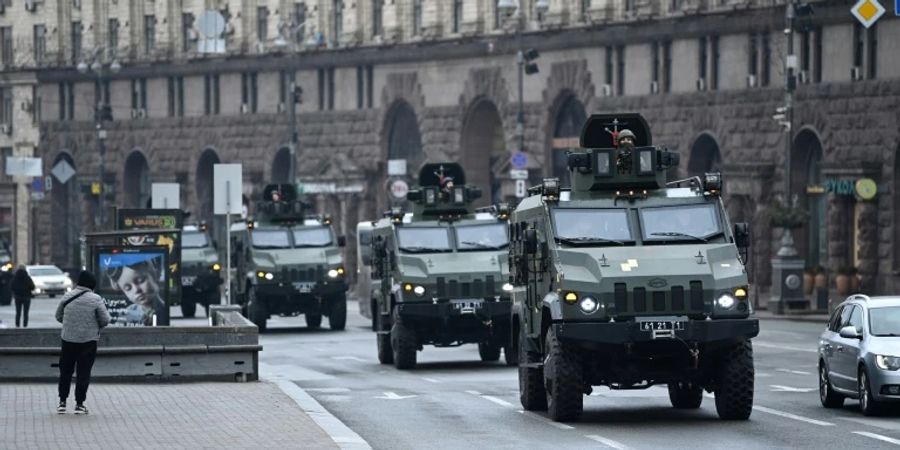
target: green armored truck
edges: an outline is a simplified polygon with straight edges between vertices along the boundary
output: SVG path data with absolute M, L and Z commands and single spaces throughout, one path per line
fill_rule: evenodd
M 507 226 L 508 208 L 500 207 L 491 212 L 476 213 L 473 203 L 482 194 L 478 188 L 466 185 L 462 168 L 456 163 L 425 164 L 420 173 L 418 188 L 410 191 L 407 198 L 413 205 L 413 212 L 405 214 L 397 207 L 373 226 L 371 256 L 375 294 L 374 314 L 379 362 L 383 364 L 393 363 L 398 369 L 411 369 L 416 365 L 417 352 L 425 345 L 444 347 L 473 343 L 478 345 L 482 361 L 497 361 L 504 347 L 508 364 L 515 364 L 517 360 L 510 348 L 510 307 L 507 259 L 508 233 Z
M 335 235 L 330 216 L 308 214 L 310 207 L 300 199 L 294 185 L 267 185 L 258 204 L 256 218 L 233 225 L 231 229 L 232 261 L 234 268 L 232 292 L 242 305 L 246 316 L 262 331 L 266 330 L 267 319 L 272 315 L 293 316 L 304 314 L 308 328 L 320 328 L 323 315 L 328 317 L 331 330 L 344 330 L 346 322 L 346 293 L 348 289 L 341 247 L 346 243 L 344 237 Z
M 224 281 L 221 274 L 222 268 L 217 247 L 209 235 L 207 225 L 204 221 L 197 225 L 187 225 L 183 227 L 181 236 L 182 258 L 181 278 L 182 284 L 182 294 L 181 309 L 184 318 L 194 317 L 197 305 L 201 305 L 208 310 L 210 304 L 218 304 L 220 300 L 220 287 Z
M 754 370 L 751 339 L 758 334 L 758 320 L 750 318 L 748 277 L 744 266 L 750 233 L 747 224 L 730 225 L 721 197 L 722 177 L 717 173 L 666 183 L 666 171 L 677 166 L 680 155 L 652 144 L 650 130 L 640 114 L 592 115 L 583 128 L 579 150 L 567 155 L 572 188 L 561 189 L 557 179 L 545 179 L 542 185 L 535 186 L 511 215 L 509 256 L 513 296 L 512 321 L 519 350 L 519 386 L 521 403 L 525 410 L 547 410 L 555 421 L 576 421 L 583 411 L 583 395 L 590 394 L 594 385 L 617 389 L 644 389 L 657 384 L 666 384 L 674 408 L 700 408 L 704 390 L 714 393 L 717 412 L 722 419 L 745 420 L 753 410 Z

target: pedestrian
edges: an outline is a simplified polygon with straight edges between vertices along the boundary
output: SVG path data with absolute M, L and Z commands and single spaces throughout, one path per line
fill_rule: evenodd
M 14 297 L 16 313 L 15 316 L 15 322 L 17 329 L 20 325 L 20 318 L 23 327 L 27 328 L 30 305 L 35 287 L 34 283 L 24 266 L 20 265 L 14 275 L 11 285 L 11 290 Z
M 110 318 L 103 299 L 93 291 L 97 283 L 95 276 L 90 272 L 85 270 L 79 274 L 77 286 L 62 299 L 56 311 L 56 320 L 62 323 L 60 360 L 59 364 L 60 376 L 58 390 L 60 399 L 56 412 L 63 415 L 66 411 L 66 401 L 69 395 L 73 372 L 77 369 L 75 396 L 76 403 L 75 414 L 87 414 L 88 410 L 84 405 L 90 380 L 91 370 L 95 359 L 100 330 L 109 324 Z

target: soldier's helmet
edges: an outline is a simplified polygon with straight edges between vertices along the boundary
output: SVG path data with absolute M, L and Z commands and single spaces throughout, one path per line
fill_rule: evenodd
M 617 137 L 618 142 L 620 143 L 626 138 L 630 139 L 633 144 L 636 138 L 635 135 L 631 130 L 627 129 L 622 129 L 624 130 L 619 131 Z

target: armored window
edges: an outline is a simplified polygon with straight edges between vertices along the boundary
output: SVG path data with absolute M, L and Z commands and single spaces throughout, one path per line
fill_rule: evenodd
M 198 232 L 186 232 L 182 234 L 181 240 L 181 244 L 182 248 L 203 248 L 208 246 L 209 242 L 206 233 Z
M 401 251 L 412 253 L 446 252 L 451 250 L 450 238 L 448 229 L 443 227 L 410 227 L 408 228 L 398 228 L 397 233 L 398 245 Z
M 267 249 L 291 248 L 290 237 L 287 230 L 267 230 L 255 229 L 251 231 L 251 243 L 254 248 Z
M 306 227 L 302 228 L 293 229 L 293 234 L 294 246 L 299 248 L 306 247 L 319 247 L 331 245 L 334 239 L 330 228 L 326 227 Z
M 551 211 L 556 238 L 565 243 L 573 245 L 601 245 L 614 244 L 619 245 L 623 242 L 633 241 L 629 218 L 626 209 L 590 209 L 558 208 Z
M 643 235 L 643 239 L 648 242 L 658 241 L 695 243 L 699 241 L 704 241 L 723 235 L 720 215 L 716 203 L 703 203 L 674 206 L 645 208 L 640 209 L 640 217 Z
M 455 227 L 457 248 L 461 251 L 473 250 L 500 249 L 507 247 L 509 241 L 508 234 L 508 227 L 502 223 L 491 223 L 480 225 L 468 225 Z

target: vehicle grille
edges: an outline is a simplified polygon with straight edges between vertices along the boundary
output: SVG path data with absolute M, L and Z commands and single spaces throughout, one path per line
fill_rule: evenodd
M 437 297 L 442 298 L 479 298 L 492 297 L 497 295 L 496 281 L 494 276 L 487 276 L 483 279 L 476 279 L 470 282 L 460 282 L 457 280 L 448 280 L 444 277 L 438 277 L 436 285 Z
M 686 302 L 684 286 L 674 286 L 668 290 L 648 291 L 643 287 L 634 287 L 630 294 L 626 283 L 616 283 L 614 287 L 613 300 L 617 315 L 675 314 L 702 314 L 705 310 L 702 281 L 690 281 L 689 286 L 689 297 Z
M 322 279 L 324 275 L 324 268 L 320 266 L 304 269 L 283 267 L 282 270 L 281 279 L 289 282 L 302 281 L 317 281 Z

